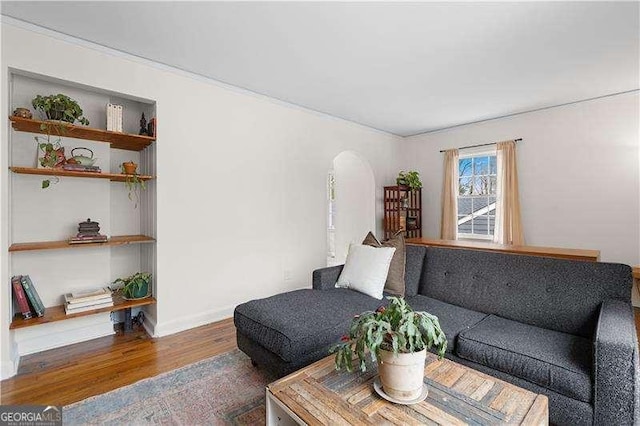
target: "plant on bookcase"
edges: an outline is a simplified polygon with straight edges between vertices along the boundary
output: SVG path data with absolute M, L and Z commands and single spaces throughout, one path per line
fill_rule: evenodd
M 410 190 L 414 190 L 422 188 L 422 183 L 419 176 L 419 172 L 415 171 L 407 171 L 409 172 L 400 171 L 396 180 L 397 185 L 408 186 Z
M 122 173 L 126 175 L 124 182 L 126 187 L 129 192 L 128 195 L 128 199 L 135 202 L 134 208 L 137 208 L 139 200 L 140 191 L 146 189 L 146 185 L 144 180 L 140 179 L 140 175 L 135 172 L 136 167 L 137 169 L 137 164 L 130 162 L 125 162 L 120 166 Z M 133 171 L 130 169 L 133 168 Z M 132 168 L 131 163 L 133 166 Z
M 89 125 L 89 120 L 83 117 L 83 111 L 78 102 L 63 94 L 45 96 L 37 95 L 32 101 L 32 106 L 45 115 L 47 119 L 62 121 L 73 124 L 77 121 L 84 125 Z
M 331 348 L 331 352 L 336 352 L 335 361 L 336 369 L 346 368 L 350 373 L 353 369 L 353 363 L 357 355 L 360 370 L 366 371 L 366 359 L 367 353 L 373 362 L 377 362 L 383 392 L 393 399 L 401 402 L 414 401 L 422 395 L 426 396 L 423 378 L 427 349 L 435 347 L 441 359 L 444 355 L 447 345 L 447 339 L 439 324 L 438 318 L 426 312 L 413 311 L 403 298 L 389 297 L 390 302 L 387 307 L 381 306 L 375 311 L 367 311 L 355 316 L 352 321 L 348 335 L 343 336 L 342 342 Z
M 151 274 L 146 272 L 138 272 L 128 277 L 116 279 L 113 284 L 117 286 L 122 286 L 118 289 L 124 299 L 142 299 L 150 296 L 150 290 Z

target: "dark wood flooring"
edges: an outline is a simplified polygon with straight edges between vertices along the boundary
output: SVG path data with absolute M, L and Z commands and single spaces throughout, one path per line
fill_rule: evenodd
M 166 337 L 152 339 L 142 330 L 92 340 L 23 357 L 17 376 L 0 382 L 0 401 L 1 405 L 14 404 L 32 404 L 65 405 L 127 385 L 231 350 L 236 348 L 235 329 L 231 318 Z M 640 309 L 635 308 L 636 329 L 640 331 Z

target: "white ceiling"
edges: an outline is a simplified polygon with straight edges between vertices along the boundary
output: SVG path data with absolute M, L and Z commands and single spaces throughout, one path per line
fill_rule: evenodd
M 272 97 L 403 136 L 639 88 L 639 27 L 639 2 L 447 3 L 391 3 L 177 2 L 1 2 L 2 14 L 41 26 Z

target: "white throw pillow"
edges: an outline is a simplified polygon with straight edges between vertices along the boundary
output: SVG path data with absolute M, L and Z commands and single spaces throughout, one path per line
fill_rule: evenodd
M 384 287 L 393 255 L 396 249 L 393 247 L 374 247 L 366 245 L 351 244 L 344 267 L 336 284 L 337 287 L 349 288 L 363 293 L 378 299 L 382 299 Z

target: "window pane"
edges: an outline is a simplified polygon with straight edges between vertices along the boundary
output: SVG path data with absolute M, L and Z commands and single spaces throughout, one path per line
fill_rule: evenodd
M 484 195 L 489 193 L 489 180 L 488 182 L 489 177 L 487 176 L 477 176 L 472 179 L 474 179 L 473 194 L 476 195 Z
M 496 203 L 496 197 L 494 196 L 490 196 L 488 197 L 489 199 L 489 203 L 492 204 Z
M 458 214 L 463 216 L 466 215 L 471 214 L 472 210 L 472 200 L 471 198 L 463 197 L 459 197 L 458 200 Z
M 469 195 L 471 194 L 472 182 L 472 178 L 464 177 L 459 179 L 459 194 L 462 195 Z
M 495 227 L 495 218 L 494 216 L 490 216 L 489 219 L 489 231 L 490 235 L 494 235 Z
M 489 159 L 489 173 L 492 174 L 497 174 L 497 167 L 496 160 L 496 156 L 490 156 Z
M 488 174 L 489 162 L 489 158 L 487 157 L 475 157 L 473 158 L 474 168 L 474 174 L 479 175 L 484 175 Z
M 470 158 L 464 158 L 459 160 L 459 176 L 471 176 L 472 172 L 472 159 Z
M 468 234 L 472 233 L 472 224 L 471 220 L 468 221 L 462 224 L 458 225 L 458 232 L 460 233 L 464 233 Z
M 488 233 L 488 217 L 487 215 L 484 215 L 476 217 L 473 220 L 473 225 L 474 233 L 478 234 L 487 235 Z
M 478 197 L 473 199 L 473 209 L 474 213 L 488 206 L 488 199 L 485 197 Z
M 488 193 L 492 194 L 496 194 L 497 183 L 496 176 L 490 176 L 489 179 L 489 189 Z

